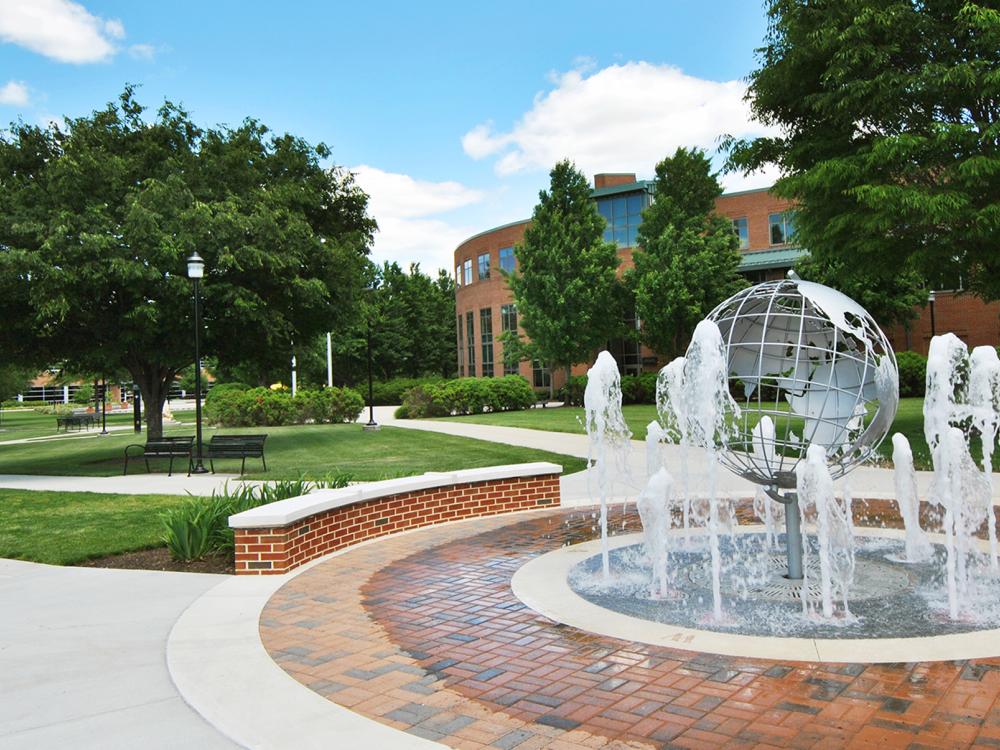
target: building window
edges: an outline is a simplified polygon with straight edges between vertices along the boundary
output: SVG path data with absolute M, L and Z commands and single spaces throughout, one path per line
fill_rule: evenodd
M 457 348 L 458 368 L 459 376 L 464 378 L 465 374 L 464 350 L 463 329 L 463 319 L 461 313 L 457 317 Z
M 505 247 L 499 249 L 499 266 L 501 270 L 506 273 L 513 273 L 515 269 L 515 259 L 513 247 Z
M 474 313 L 470 311 L 466 313 L 466 339 L 467 367 L 466 374 L 470 377 L 475 377 L 475 349 L 474 326 Z M 471 261 L 466 262 L 471 264 Z
M 769 214 L 770 236 L 770 245 L 786 244 L 792 242 L 794 235 L 794 221 L 795 215 L 793 211 L 788 211 L 781 213 Z
M 492 308 L 482 308 L 480 311 L 480 332 L 482 356 L 482 377 L 493 377 L 494 373 L 494 350 L 492 326 Z
M 732 220 L 733 230 L 739 241 L 739 249 L 745 249 L 749 248 L 748 221 L 747 217 L 743 217 Z
M 463 284 L 467 285 L 471 284 L 473 280 L 472 275 L 472 262 L 471 258 L 465 260 L 463 265 L 464 275 Z
M 461 265 L 457 265 L 455 269 L 455 281 L 456 287 L 462 286 L 462 280 Z
M 506 304 L 501 306 L 500 310 L 501 314 L 501 328 L 502 332 L 510 332 L 516 335 L 517 329 L 517 312 L 515 304 Z M 516 361 L 508 363 L 505 356 L 504 363 L 504 375 L 515 375 L 519 374 L 519 365 Z
M 478 271 L 478 280 L 486 280 L 490 278 L 490 253 L 479 254 L 477 259 Z
M 641 213 L 648 205 L 648 195 L 643 191 L 597 199 L 598 212 L 606 219 L 607 226 L 604 232 L 604 240 L 608 242 L 614 242 L 620 247 L 630 247 L 636 244 L 637 232 L 642 220 Z
M 549 388 L 551 385 L 551 373 L 549 368 L 545 367 L 538 360 L 534 360 L 532 364 L 533 372 L 533 384 L 535 388 Z

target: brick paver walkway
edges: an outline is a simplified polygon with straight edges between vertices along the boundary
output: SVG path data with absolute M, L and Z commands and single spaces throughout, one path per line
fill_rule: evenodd
M 883 665 L 819 664 L 724 657 L 604 638 L 557 624 L 524 607 L 510 592 L 510 576 L 529 558 L 562 545 L 592 538 L 594 521 L 590 512 L 549 511 L 426 529 L 358 548 L 318 565 L 289 582 L 270 601 L 261 618 L 262 641 L 277 663 L 296 679 L 328 699 L 391 726 L 459 748 L 803 748 L 877 747 L 922 748 L 1000 747 L 1000 659 Z M 618 530 L 639 531 L 636 515 L 614 513 Z

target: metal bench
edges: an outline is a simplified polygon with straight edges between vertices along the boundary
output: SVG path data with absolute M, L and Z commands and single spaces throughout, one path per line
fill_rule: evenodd
M 71 415 L 57 416 L 57 433 L 61 428 L 67 432 L 72 428 L 79 431 L 86 427 L 88 430 L 97 423 L 96 416 L 92 414 L 73 414 Z
M 241 458 L 241 476 L 244 472 L 246 458 L 260 458 L 265 472 L 267 469 L 264 454 L 264 443 L 268 434 L 224 435 L 217 434 L 212 436 L 207 448 L 205 457 L 209 459 L 211 469 L 214 474 L 214 459 Z
M 127 446 L 125 450 L 125 463 L 124 474 L 127 475 L 128 462 L 130 458 L 143 458 L 145 463 L 146 471 L 150 472 L 149 459 L 169 459 L 168 476 L 172 476 L 172 466 L 175 459 L 180 458 L 187 459 L 189 477 L 193 468 L 192 457 L 194 435 L 184 437 L 167 437 L 147 441 L 144 445 L 136 444 Z M 131 450 L 137 448 L 139 452 Z

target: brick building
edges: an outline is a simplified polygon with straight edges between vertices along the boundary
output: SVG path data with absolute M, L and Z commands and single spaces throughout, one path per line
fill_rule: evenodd
M 484 231 L 462 242 L 454 252 L 459 376 L 500 376 L 506 374 L 522 374 L 537 388 L 547 388 L 552 377 L 559 388 L 565 375 L 560 371 L 550 373 L 538 363 L 523 362 L 511 369 L 504 366 L 499 333 L 518 328 L 516 308 L 502 271 L 515 270 L 514 244 L 521 242 L 530 220 L 522 220 Z M 789 241 L 794 230 L 794 205 L 765 188 L 724 194 L 716 200 L 716 212 L 732 220 L 744 256 L 739 269 L 753 284 L 782 277 L 806 251 Z M 607 224 L 605 240 L 617 243 L 622 270 L 630 267 L 642 211 L 653 199 L 653 184 L 628 173 L 595 174 L 592 196 Z M 987 304 L 949 290 L 934 293 L 934 333 L 953 331 L 971 346 L 985 343 L 1000 344 L 1000 304 Z M 620 340 L 607 343 L 623 374 L 658 370 L 665 362 L 656 353 L 635 343 Z M 896 350 L 911 349 L 925 354 L 931 334 L 931 305 L 926 306 L 908 330 L 899 325 L 886 331 Z M 587 364 L 575 366 L 574 373 L 585 373 Z

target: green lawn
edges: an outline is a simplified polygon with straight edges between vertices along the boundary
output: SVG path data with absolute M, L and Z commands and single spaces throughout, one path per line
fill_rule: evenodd
M 44 492 L 0 489 L 0 557 L 22 559 L 51 564 L 70 564 L 93 558 L 129 551 L 162 546 L 159 513 L 186 502 L 186 497 L 149 495 L 110 495 L 91 493 Z
M 584 409 L 579 407 L 559 407 L 553 408 L 442 418 L 448 420 L 582 434 L 586 432 L 583 425 Z M 895 432 L 902 432 L 910 442 L 917 468 L 931 469 L 930 453 L 923 436 L 923 398 L 903 398 L 901 402 L 889 435 L 879 448 L 879 454 L 888 460 L 892 452 L 891 434 Z M 645 440 L 646 426 L 657 417 L 656 407 L 652 405 L 625 405 L 623 409 L 623 414 L 636 440 Z M 972 450 L 973 457 L 979 462 L 981 455 L 981 449 L 977 441 L 973 441 Z
M 247 460 L 247 478 L 267 479 L 321 478 L 332 472 L 349 472 L 358 482 L 437 471 L 536 461 L 549 461 L 562 465 L 566 474 L 585 468 L 585 460 L 554 453 L 432 433 L 386 427 L 377 432 L 365 433 L 359 425 L 300 425 L 298 426 L 236 429 L 226 428 L 218 430 L 228 434 L 243 432 L 266 432 L 269 436 L 266 444 L 267 472 L 261 471 L 259 461 Z M 121 473 L 125 446 L 143 442 L 144 437 L 128 431 L 95 437 L 76 437 L 26 444 L 0 445 L 0 474 L 34 474 L 108 476 Z M 194 433 L 193 425 L 187 424 L 168 428 L 167 435 L 189 435 Z M 216 462 L 218 471 L 239 472 L 239 461 Z M 129 473 L 145 471 L 140 461 L 129 467 Z M 166 471 L 167 462 L 153 462 L 154 470 Z M 206 443 L 215 430 L 206 429 L 204 433 Z
M 57 416 L 53 414 L 42 414 L 32 410 L 10 410 L 4 409 L 0 421 L 0 442 L 21 439 L 32 438 L 57 434 L 56 423 Z M 125 414 L 107 414 L 107 423 L 109 427 L 127 424 L 132 425 L 132 413 Z M 88 433 L 87 429 L 80 432 L 74 430 L 67 433 L 59 430 L 58 435 L 66 434 L 72 436 Z M 92 433 L 96 430 L 92 426 L 88 432 Z M 96 432 L 100 431 L 99 423 Z

